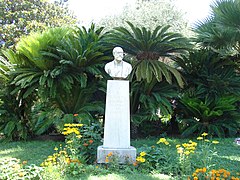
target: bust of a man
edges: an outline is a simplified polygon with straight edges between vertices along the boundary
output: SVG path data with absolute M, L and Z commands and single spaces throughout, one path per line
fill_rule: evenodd
M 114 79 L 124 79 L 131 73 L 132 67 L 130 64 L 124 61 L 123 60 L 124 53 L 122 48 L 120 47 L 115 47 L 113 50 L 113 52 L 114 60 L 110 62 L 105 65 L 105 71 Z

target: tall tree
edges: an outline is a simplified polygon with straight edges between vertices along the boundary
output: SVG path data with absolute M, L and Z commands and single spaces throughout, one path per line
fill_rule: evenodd
M 145 1 L 139 0 L 132 6 L 126 5 L 121 13 L 116 15 L 110 16 L 107 17 L 102 19 L 98 24 L 107 28 L 110 29 L 113 27 L 121 26 L 128 27 L 126 21 L 129 21 L 136 25 L 141 27 L 143 26 L 148 29 L 151 30 L 155 29 L 158 26 L 171 25 L 170 30 L 177 32 L 179 32 L 186 35 L 190 33 L 190 32 L 187 21 L 185 21 L 183 17 L 183 13 L 179 10 L 177 8 L 174 4 L 172 0 L 153 0 Z
M 239 32 L 240 24 L 239 18 L 240 14 L 240 0 L 216 0 L 211 6 L 212 11 L 212 15 L 197 25 L 196 29 L 198 41 L 204 47 L 210 47 L 215 49 L 222 53 L 229 55 L 238 55 L 240 52 L 240 46 L 239 42 L 240 38 L 240 30 Z
M 46 0 L 1 0 L 0 3 L 0 47 L 3 46 L 9 47 L 16 43 L 22 35 L 27 35 L 32 31 L 43 30 L 47 27 L 51 27 L 58 26 L 75 24 L 77 20 L 73 14 L 69 10 L 66 6 L 57 2 L 51 3 Z

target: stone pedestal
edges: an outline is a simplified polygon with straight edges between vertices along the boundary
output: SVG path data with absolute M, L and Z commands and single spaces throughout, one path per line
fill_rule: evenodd
M 97 152 L 97 157 L 98 163 L 105 163 L 107 155 L 110 153 L 119 160 L 119 163 L 123 163 L 134 162 L 136 158 L 136 149 L 130 146 L 130 112 L 129 89 L 129 81 L 125 80 L 108 80 L 107 85 L 107 90 L 106 103 L 105 114 L 104 135 L 104 139 L 103 146 L 99 146 Z

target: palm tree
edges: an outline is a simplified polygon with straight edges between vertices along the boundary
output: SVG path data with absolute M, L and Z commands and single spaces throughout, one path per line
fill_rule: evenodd
M 204 47 L 209 47 L 214 49 L 226 55 L 235 55 L 239 54 L 240 50 L 240 46 L 239 42 L 240 38 L 240 30 L 239 32 L 240 23 L 239 19 L 240 13 L 240 2 L 237 0 L 216 0 L 211 6 L 212 11 L 212 15 L 203 21 L 198 23 L 195 29 L 197 33 L 197 41 Z
M 156 81 L 160 82 L 165 78 L 168 83 L 172 84 L 172 75 L 175 77 L 180 87 L 183 87 L 183 81 L 180 73 L 174 68 L 161 61 L 167 57 L 173 60 L 178 54 L 186 52 L 188 45 L 188 40 L 178 33 L 169 32 L 168 30 L 171 26 L 159 26 L 155 28 L 152 32 L 143 27 L 141 29 L 135 26 L 131 23 L 127 22 L 130 28 L 118 27 L 113 30 L 109 32 L 106 40 L 110 45 L 115 46 L 119 46 L 123 47 L 125 52 L 130 54 L 136 59 L 133 62 L 133 69 L 132 76 L 136 74 L 137 81 L 146 80 L 147 83 L 156 83 Z

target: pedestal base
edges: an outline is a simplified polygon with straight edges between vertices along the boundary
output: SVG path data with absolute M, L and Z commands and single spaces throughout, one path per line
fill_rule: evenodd
M 116 159 L 120 164 L 125 164 L 132 163 L 136 161 L 136 148 L 135 148 L 131 146 L 128 148 L 106 148 L 102 146 L 99 146 L 97 150 L 97 162 L 100 163 L 107 163 L 111 162 L 112 159 Z M 110 155 L 111 154 L 113 155 Z M 111 156 L 108 156 L 109 155 Z M 109 158 L 106 158 L 107 157 Z M 109 160 L 106 160 L 107 159 Z

